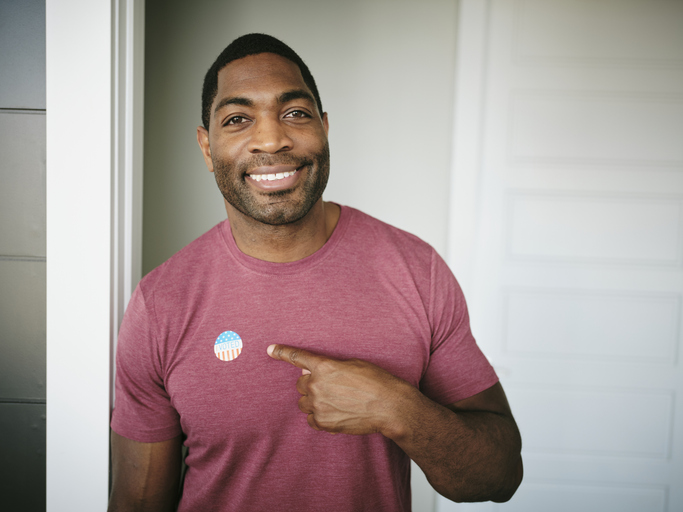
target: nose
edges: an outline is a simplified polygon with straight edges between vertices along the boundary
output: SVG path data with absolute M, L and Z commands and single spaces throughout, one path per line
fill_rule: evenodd
M 248 148 L 251 153 L 268 153 L 273 154 L 282 151 L 292 150 L 293 145 L 293 141 L 288 135 L 285 126 L 284 127 L 278 118 L 264 118 L 257 121 L 254 132 L 248 144 Z

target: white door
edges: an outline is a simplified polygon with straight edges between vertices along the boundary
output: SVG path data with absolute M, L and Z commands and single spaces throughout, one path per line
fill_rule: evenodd
M 450 265 L 462 279 L 469 304 L 474 334 L 500 374 L 524 438 L 525 481 L 515 497 L 507 504 L 455 505 L 440 499 L 437 510 L 629 512 L 683 512 L 683 374 L 680 351 L 683 280 L 683 0 L 462 0 L 460 64 L 465 75 L 458 75 L 457 124 Z

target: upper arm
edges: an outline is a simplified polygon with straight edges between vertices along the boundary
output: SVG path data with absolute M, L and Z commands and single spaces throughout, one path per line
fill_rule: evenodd
M 512 413 L 504 391 L 499 381 L 496 384 L 481 392 L 470 397 L 451 404 L 445 407 L 455 412 L 491 412 L 512 418 Z
M 112 431 L 111 437 L 112 459 L 112 489 L 109 505 L 109 511 L 148 511 L 153 512 L 174 511 L 177 504 L 181 463 L 181 436 L 166 441 L 153 443 L 141 443 L 121 436 Z

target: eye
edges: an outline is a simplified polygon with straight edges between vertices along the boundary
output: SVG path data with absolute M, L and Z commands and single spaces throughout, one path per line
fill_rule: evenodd
M 288 118 L 310 118 L 311 116 L 306 112 L 302 110 L 294 110 L 289 112 L 283 117 Z
M 248 121 L 248 119 L 242 116 L 231 116 L 224 124 L 225 126 L 232 125 L 236 125 L 244 123 Z

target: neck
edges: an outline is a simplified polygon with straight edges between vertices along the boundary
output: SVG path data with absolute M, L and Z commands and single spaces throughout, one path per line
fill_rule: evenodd
M 303 218 L 294 223 L 274 226 L 261 223 L 245 215 L 227 202 L 225 204 L 232 233 L 238 248 L 245 254 L 261 260 L 273 262 L 290 262 L 302 259 L 314 253 L 322 247 L 330 237 L 336 226 L 340 213 L 340 207 L 334 204 L 325 202 L 320 199 Z

